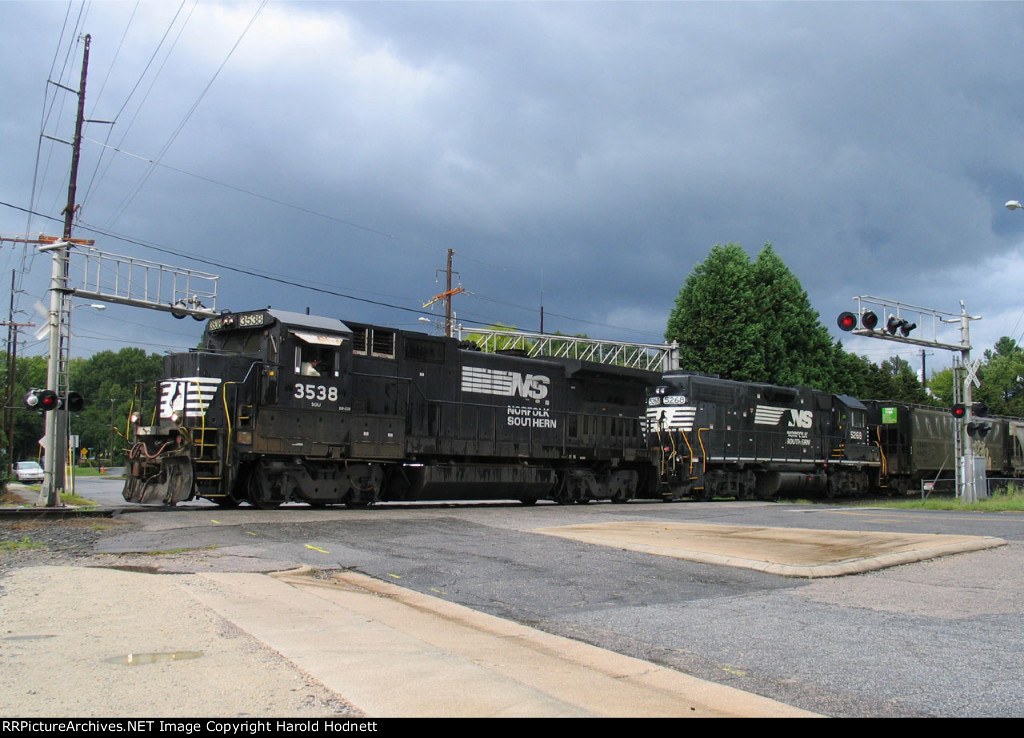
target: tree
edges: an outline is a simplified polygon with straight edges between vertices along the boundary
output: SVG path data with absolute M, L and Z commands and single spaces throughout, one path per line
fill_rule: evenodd
M 486 336 L 480 333 L 469 333 L 465 340 L 476 344 L 484 351 L 510 351 L 517 350 L 528 351 L 531 344 L 517 335 L 511 335 L 507 338 Z M 499 323 L 487 326 L 487 330 L 515 334 L 518 329 L 514 326 L 509 326 Z
M 100 352 L 87 359 L 72 359 L 70 375 L 71 389 L 80 393 L 86 400 L 85 408 L 71 418 L 72 432 L 80 436 L 80 447 L 91 449 L 94 455 L 117 462 L 124 448 L 127 418 L 133 410 L 143 410 L 151 414 L 157 400 L 153 384 L 162 377 L 162 358 L 156 354 L 148 354 L 140 348 L 128 347 L 116 353 L 109 351 Z
M 993 348 L 985 351 L 978 373 L 980 387 L 973 388 L 972 397 L 975 402 L 983 402 L 991 414 L 1024 417 L 1024 350 L 1011 338 L 1004 336 L 999 339 Z M 941 405 L 951 406 L 954 400 L 954 372 L 947 368 L 932 375 L 929 384 L 932 394 Z M 959 373 L 956 382 L 963 382 L 963 374 Z
M 805 385 L 829 390 L 836 389 L 836 351 L 828 332 L 821 323 L 799 281 L 767 243 L 754 262 L 739 245 L 730 243 L 713 247 L 704 261 L 693 270 L 680 291 L 668 322 L 666 340 L 679 342 L 681 365 L 699 371 L 714 373 L 730 379 L 788 385 Z M 845 361 L 845 373 L 850 379 L 853 362 Z
M 11 395 L 14 412 L 13 457 L 10 461 L 15 462 L 19 460 L 38 459 L 42 452 L 38 442 L 45 432 L 43 413 L 24 409 L 22 400 L 31 388 L 42 388 L 46 386 L 47 362 L 45 357 L 35 356 L 22 356 L 17 359 L 16 379 L 15 387 Z
M 879 365 L 870 364 L 866 383 L 861 398 L 906 402 L 920 404 L 927 403 L 929 399 L 915 372 L 906 360 L 898 356 L 894 356 L 885 360 Z
M 769 381 L 762 361 L 764 353 L 759 349 L 764 335 L 759 323 L 750 258 L 739 245 L 730 243 L 713 247 L 704 261 L 695 267 L 681 289 L 669 318 L 666 333 L 666 341 L 678 341 L 681 366 L 698 371 L 718 374 L 726 378 L 744 381 Z
M 761 361 L 771 382 L 788 386 L 799 385 L 830 389 L 834 386 L 833 344 L 829 333 L 819 321 L 819 314 L 811 307 L 808 296 L 797 278 L 774 251 L 770 244 L 766 244 L 753 264 L 754 289 L 759 315 Z
M 981 386 L 974 391 L 974 399 L 984 402 L 993 414 L 1024 416 L 1024 351 L 1012 339 L 1004 336 L 997 341 L 993 351 L 985 351 L 985 362 L 979 371 L 979 379 Z
M 157 399 L 153 387 L 162 374 L 162 358 L 156 354 L 148 355 L 140 348 L 125 348 L 117 352 L 105 351 L 88 358 L 73 358 L 70 364 L 70 389 L 82 395 L 87 403 L 82 411 L 70 414 L 70 432 L 79 436 L 79 445 L 107 458 L 120 456 L 123 450 L 126 421 L 130 411 L 140 409 L 140 399 L 144 398 L 147 410 L 151 412 Z M 43 413 L 22 408 L 22 399 L 31 387 L 45 387 L 47 379 L 47 359 L 40 356 L 18 357 L 16 385 L 12 394 L 15 417 L 12 461 L 38 458 L 42 450 L 38 442 L 45 430 Z

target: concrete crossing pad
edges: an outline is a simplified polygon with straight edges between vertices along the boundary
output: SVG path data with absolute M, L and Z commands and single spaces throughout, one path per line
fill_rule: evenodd
M 753 569 L 783 576 L 812 578 L 842 576 L 940 557 L 1006 545 L 1006 540 L 993 537 L 830 530 L 641 521 L 603 523 L 532 529 L 533 533 L 560 537 L 588 543 L 711 564 Z

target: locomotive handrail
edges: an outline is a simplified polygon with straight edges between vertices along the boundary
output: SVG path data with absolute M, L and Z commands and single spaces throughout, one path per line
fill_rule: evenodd
M 235 392 L 234 401 L 235 408 L 231 409 L 228 408 L 227 395 L 229 385 L 235 386 L 239 383 L 225 381 L 222 385 L 222 400 L 227 428 L 224 457 L 221 461 L 222 468 L 231 459 L 232 435 L 232 424 L 231 419 L 233 411 L 237 411 L 238 392 Z M 247 372 L 246 378 L 249 376 Z

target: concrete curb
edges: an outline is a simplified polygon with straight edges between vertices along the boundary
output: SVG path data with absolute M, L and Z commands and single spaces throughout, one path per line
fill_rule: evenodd
M 756 695 L 691 677 L 667 668 L 540 631 L 351 572 L 336 574 L 330 579 L 315 579 L 304 570 L 270 576 L 254 574 L 205 574 L 200 577 L 214 586 L 189 589 L 202 603 L 289 659 L 292 663 L 369 714 L 378 717 L 472 717 L 723 716 L 770 717 L 812 716 L 807 712 Z

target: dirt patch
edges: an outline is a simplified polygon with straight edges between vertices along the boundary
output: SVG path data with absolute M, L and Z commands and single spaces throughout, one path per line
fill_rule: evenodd
M 0 507 L 18 507 L 33 504 L 33 501 L 28 499 L 25 492 L 13 490 L 6 487 L 0 495 Z

